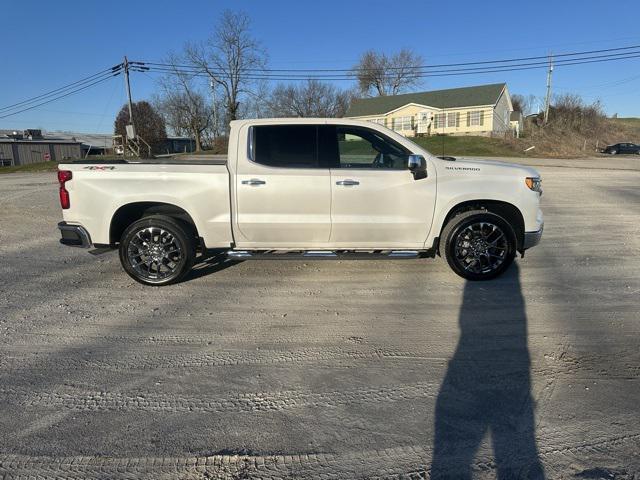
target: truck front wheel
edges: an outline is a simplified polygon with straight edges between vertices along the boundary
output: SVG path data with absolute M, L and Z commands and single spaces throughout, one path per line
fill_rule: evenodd
M 121 238 L 119 252 L 121 263 L 125 271 L 138 282 L 148 285 L 162 286 L 180 281 L 192 268 L 195 257 L 195 245 L 194 238 L 187 225 L 180 221 L 167 216 L 156 215 L 144 218 L 133 223 L 124 232 Z
M 484 210 L 475 210 L 462 213 L 452 218 L 445 227 L 441 236 L 440 247 L 440 254 L 446 258 L 449 265 L 455 273 L 468 280 L 486 280 L 494 278 L 503 273 L 514 260 L 516 252 L 516 238 L 514 230 L 508 222 L 499 216 Z

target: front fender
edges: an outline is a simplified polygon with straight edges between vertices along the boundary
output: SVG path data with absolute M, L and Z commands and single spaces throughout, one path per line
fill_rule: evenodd
M 450 213 L 459 206 L 466 203 L 476 202 L 480 204 L 490 202 L 498 202 L 510 205 L 523 213 L 514 200 L 513 196 L 501 195 L 488 195 L 486 191 L 478 191 L 474 192 L 466 192 L 462 194 L 455 195 L 444 198 L 438 197 L 436 210 L 429 237 L 425 244 L 425 248 L 431 248 L 436 238 L 439 238 L 442 231 L 445 226 L 445 222 Z

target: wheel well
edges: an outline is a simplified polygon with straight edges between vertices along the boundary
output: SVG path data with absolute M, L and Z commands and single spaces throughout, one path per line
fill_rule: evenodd
M 498 215 L 505 219 L 513 228 L 516 235 L 517 249 L 519 252 L 522 248 L 524 237 L 524 219 L 519 209 L 515 206 L 507 202 L 491 200 L 474 200 L 461 203 L 453 207 L 447 215 L 442 225 L 443 230 L 448 222 L 457 215 L 464 212 L 474 210 L 485 210 Z
M 110 232 L 109 236 L 111 246 L 118 242 L 126 228 L 134 222 L 148 216 L 155 215 L 163 215 L 168 216 L 183 222 L 191 227 L 196 237 L 199 237 L 195 224 L 191 216 L 183 209 L 174 205 L 160 202 L 138 202 L 125 205 L 121 207 L 114 213 L 110 226 Z

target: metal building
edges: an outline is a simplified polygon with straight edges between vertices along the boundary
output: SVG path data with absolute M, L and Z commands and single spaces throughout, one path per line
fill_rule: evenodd
M 65 139 L 52 136 L 43 136 L 40 130 L 31 129 L 22 131 L 0 131 L 0 167 L 5 166 L 12 166 L 23 165 L 48 161 L 55 161 L 59 162 L 65 160 L 81 158 L 81 143 L 74 139 Z
M 47 133 L 44 135 L 66 140 L 77 141 L 81 143 L 82 158 L 88 155 L 109 155 L 114 154 L 113 138 L 113 134 L 89 133 L 85 133 L 65 131 L 52 131 Z

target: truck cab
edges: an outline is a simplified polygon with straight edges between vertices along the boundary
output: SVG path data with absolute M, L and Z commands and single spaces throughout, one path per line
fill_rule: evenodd
M 414 152 L 397 141 L 373 129 L 356 125 L 322 124 L 302 125 L 298 122 L 278 125 L 246 123 L 237 126 L 240 145 L 247 144 L 247 149 L 234 155 L 235 165 L 229 164 L 233 177 L 233 195 L 237 200 L 234 222 L 237 226 L 236 244 L 241 248 L 364 249 L 424 249 L 433 216 L 436 196 L 436 173 L 434 168 L 430 179 L 428 161 L 423 155 L 411 171 L 407 162 Z

